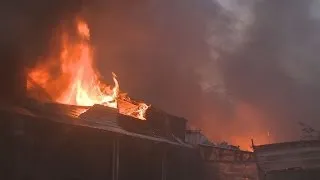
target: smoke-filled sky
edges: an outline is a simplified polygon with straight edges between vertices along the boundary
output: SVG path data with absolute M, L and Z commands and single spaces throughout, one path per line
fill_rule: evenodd
M 319 84 L 317 80 L 318 74 L 320 69 L 318 57 L 317 47 L 320 42 L 319 39 L 320 26 L 319 20 L 314 13 L 314 3 L 319 3 L 316 1 L 263 1 L 255 4 L 253 9 L 254 23 L 247 30 L 247 41 L 238 48 L 235 53 L 227 54 L 222 61 L 224 62 L 223 69 L 227 89 L 238 102 L 245 103 L 250 106 L 256 108 L 267 119 L 260 124 L 265 128 L 269 128 L 274 139 L 279 141 L 298 138 L 299 134 L 296 124 L 297 121 L 307 122 L 317 128 L 320 124 L 318 119 L 320 114 L 317 108 L 319 104 Z
M 111 70 L 117 73 L 119 78 L 121 89 L 130 93 L 133 97 L 144 100 L 160 108 L 172 113 L 194 119 L 198 119 L 198 113 L 201 108 L 195 106 L 201 106 L 202 91 L 199 85 L 199 75 L 195 74 L 195 69 L 210 60 L 208 52 L 210 48 L 205 40 L 206 28 L 206 23 L 214 12 L 211 1 L 203 1 L 200 3 L 195 3 L 191 0 L 183 1 L 171 1 L 167 0 L 163 1 L 138 1 L 132 2 L 126 1 L 110 0 L 95 4 L 87 9 L 89 20 L 89 24 L 92 28 L 92 33 L 93 43 L 96 47 L 96 53 L 98 61 L 98 65 L 103 74 L 107 78 L 111 77 Z M 93 14 L 90 9 L 97 9 Z M 208 10 L 203 8 L 209 6 Z
M 242 145 L 253 138 L 259 143 L 299 139 L 298 121 L 306 122 L 318 128 L 320 113 L 317 108 L 320 101 L 320 85 L 317 80 L 320 70 L 317 48 L 320 42 L 320 1 L 284 0 L 170 0 L 94 0 L 83 4 L 81 15 L 88 21 L 92 36 L 92 44 L 95 48 L 96 64 L 103 76 L 111 82 L 111 71 L 118 75 L 121 89 L 127 92 L 133 97 L 141 99 L 173 114 L 186 117 L 192 125 L 199 127 L 213 140 L 223 140 Z M 20 42 L 12 45 L 21 47 L 22 51 L 27 58 L 40 56 L 48 51 L 39 51 L 39 47 L 44 47 L 53 28 L 58 24 L 60 19 L 68 19 L 79 11 L 79 4 L 70 0 L 67 6 L 57 1 L 50 5 L 42 3 L 33 6 L 10 4 L 11 11 L 0 11 L 14 19 L 2 17 L 13 30 L 2 27 L 1 31 L 14 36 L 2 36 L 3 42 Z M 13 40 L 7 37 L 22 37 Z M 20 29 L 26 29 L 23 34 Z M 266 136 L 270 131 L 270 138 Z
M 37 56 L 44 56 L 48 51 L 49 42 L 52 37 L 53 31 L 59 25 L 61 21 L 70 19 L 81 10 L 81 0 L 59 0 L 55 1 L 43 0 L 32 0 L 28 1 L 20 0 L 11 0 L 7 1 L 1 2 L 1 9 L 0 13 L 1 23 L 0 31 L 1 33 L 0 40 L 2 46 L 7 46 L 14 47 L 13 49 L 17 52 L 23 53 L 24 59 L 32 64 L 35 60 Z
M 197 1 L 189 0 L 183 0 L 122 1 L 110 0 L 93 3 L 85 9 L 85 13 L 92 28 L 93 40 L 96 50 L 99 68 L 107 78 L 112 70 L 118 74 L 121 87 L 135 97 L 144 100 L 171 113 L 188 118 L 191 124 L 200 128 L 211 138 L 219 140 L 227 140 L 239 145 L 253 137 L 258 142 L 293 140 L 299 138 L 300 134 L 297 124 L 299 120 L 317 127 L 320 113 L 317 109 L 319 100 L 319 85 L 317 79 L 319 71 L 317 46 L 320 41 L 319 37 L 319 13 L 317 13 L 317 2 L 293 0 L 280 1 L 228 0 L 201 0 Z M 269 130 L 270 138 L 266 137 Z

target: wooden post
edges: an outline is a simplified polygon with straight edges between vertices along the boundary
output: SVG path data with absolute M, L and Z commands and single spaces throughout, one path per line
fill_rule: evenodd
M 29 155 L 28 152 L 29 149 L 26 146 L 25 139 L 24 120 L 16 116 L 12 116 L 13 124 L 13 154 L 13 179 L 19 179 L 25 176 L 27 170 L 28 164 L 27 160 Z
M 258 172 L 258 176 L 259 180 L 266 180 L 266 175 L 264 171 L 260 168 L 258 159 L 256 153 L 254 142 L 254 141 L 252 138 L 251 140 L 253 152 L 253 156 L 254 160 L 256 163 L 256 167 Z
M 119 139 L 120 138 L 116 137 L 115 138 L 113 141 L 113 148 L 112 165 L 112 180 L 118 180 L 119 174 Z
M 167 174 L 167 151 L 165 147 L 164 150 L 162 152 L 162 159 L 161 163 L 162 161 L 161 168 L 161 180 L 166 180 Z

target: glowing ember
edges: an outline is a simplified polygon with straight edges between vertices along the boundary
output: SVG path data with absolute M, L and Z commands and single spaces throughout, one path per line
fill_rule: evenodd
M 85 22 L 79 20 L 77 23 L 78 40 L 72 40 L 68 33 L 64 32 L 62 36 L 62 43 L 60 57 L 58 58 L 51 58 L 43 63 L 38 65 L 29 72 L 29 77 L 49 94 L 54 101 L 65 104 L 84 106 L 91 106 L 95 104 L 99 104 L 114 108 L 118 108 L 120 113 L 134 117 L 145 121 L 145 113 L 149 106 L 144 103 L 136 102 L 131 100 L 125 93 L 121 93 L 119 89 L 119 84 L 116 76 L 113 72 L 114 87 L 107 85 L 100 81 L 100 75 L 93 67 L 93 51 L 90 45 L 90 30 Z M 59 73 L 56 73 L 58 68 Z M 28 84 L 28 89 L 30 89 Z

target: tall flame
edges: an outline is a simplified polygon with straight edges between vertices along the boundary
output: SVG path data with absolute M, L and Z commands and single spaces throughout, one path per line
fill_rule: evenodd
M 93 51 L 90 45 L 90 31 L 86 23 L 81 20 L 77 20 L 77 41 L 71 39 L 70 35 L 66 32 L 63 33 L 62 38 L 62 42 L 60 56 L 58 59 L 52 58 L 30 70 L 29 77 L 40 86 L 57 102 L 67 104 L 85 106 L 91 106 L 95 104 L 99 104 L 114 108 L 118 108 L 120 113 L 134 117 L 145 121 L 145 113 L 149 106 L 144 103 L 132 101 L 125 93 L 120 93 L 119 84 L 115 73 L 111 74 L 113 75 L 114 86 L 107 85 L 100 81 L 101 77 L 93 67 Z M 60 73 L 55 73 L 58 67 Z

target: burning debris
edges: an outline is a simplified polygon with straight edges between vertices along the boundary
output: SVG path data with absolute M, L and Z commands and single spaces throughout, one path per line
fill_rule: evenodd
M 138 119 L 145 120 L 146 111 L 149 106 L 144 103 L 131 100 L 126 93 L 120 92 L 119 82 L 115 73 L 113 73 L 114 86 L 105 84 L 102 80 L 101 76 L 93 66 L 93 49 L 90 44 L 90 31 L 86 22 L 77 18 L 76 24 L 77 32 L 75 40 L 73 38 L 67 31 L 63 31 L 61 39 L 61 50 L 58 59 L 51 57 L 43 63 L 41 63 L 28 71 L 28 84 L 27 89 L 31 91 L 30 80 L 34 84 L 38 84 L 46 93 L 51 98 L 47 98 L 59 103 L 72 105 L 85 106 L 93 106 L 94 104 L 98 104 L 117 109 L 122 114 L 134 117 Z M 58 68 L 59 73 L 56 72 Z

